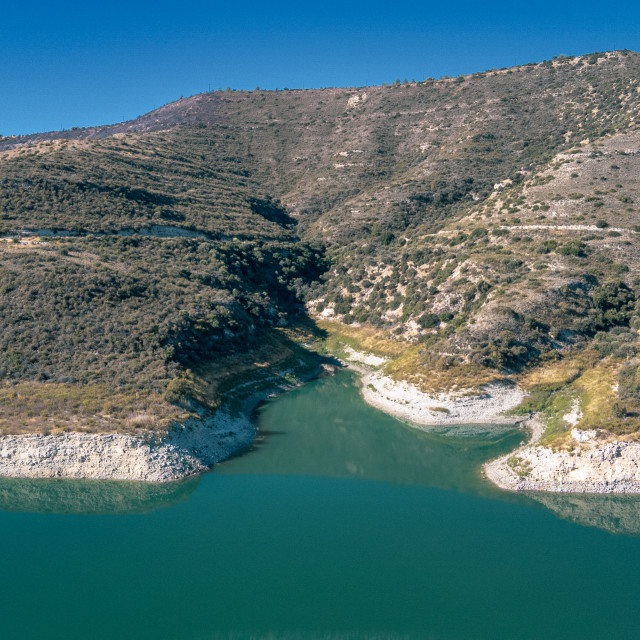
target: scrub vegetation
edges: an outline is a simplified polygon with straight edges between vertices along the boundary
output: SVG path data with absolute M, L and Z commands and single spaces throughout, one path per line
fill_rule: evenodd
M 213 407 L 234 380 L 261 368 L 267 346 L 280 355 L 294 346 L 283 346 L 281 327 L 307 326 L 311 316 L 326 333 L 323 348 L 335 351 L 339 343 L 387 357 L 385 372 L 429 390 L 475 387 L 494 380 L 513 379 L 533 391 L 522 410 L 543 410 L 549 415 L 548 439 L 566 437 L 566 406 L 578 398 L 583 415 L 579 426 L 609 429 L 627 436 L 639 426 L 640 164 L 640 55 L 625 50 L 550 61 L 447 79 L 358 88 L 242 92 L 218 91 L 182 99 L 126 124 L 0 139 L 0 368 L 7 429 L 39 423 L 15 418 L 19 412 L 47 412 L 64 428 L 93 420 L 97 429 L 121 428 L 136 415 L 156 415 L 163 425 L 182 412 L 189 396 Z M 121 416 L 69 399 L 54 406 L 14 402 L 28 386 L 57 393 L 118 397 Z

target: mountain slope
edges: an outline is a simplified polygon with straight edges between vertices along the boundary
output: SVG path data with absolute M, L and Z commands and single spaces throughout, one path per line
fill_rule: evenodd
M 156 394 L 200 360 L 214 361 L 258 342 L 269 327 L 304 315 L 303 301 L 311 315 L 374 328 L 387 338 L 406 342 L 404 355 L 389 365 L 390 372 L 429 389 L 515 376 L 587 348 L 606 358 L 634 358 L 637 316 L 638 130 L 640 54 L 623 51 L 550 61 L 451 79 L 366 88 L 265 92 L 218 92 L 185 98 L 126 124 L 0 139 L 0 224 L 5 238 L 0 265 L 4 347 L 0 367 L 6 381 L 60 381 L 71 385 L 106 382 L 124 390 L 151 389 Z

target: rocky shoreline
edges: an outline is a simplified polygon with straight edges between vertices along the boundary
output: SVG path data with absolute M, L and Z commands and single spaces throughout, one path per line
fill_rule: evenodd
M 601 441 L 581 440 L 583 432 L 574 429 L 572 433 L 575 442 L 569 450 L 554 450 L 537 444 L 537 438 L 518 450 L 488 463 L 484 467 L 485 476 L 500 488 L 511 491 L 526 491 L 564 493 L 592 493 L 596 494 L 613 493 L 640 493 L 640 443 L 614 440 Z
M 255 435 L 255 428 L 245 415 L 234 417 L 218 411 L 213 417 L 191 418 L 181 425 L 175 425 L 170 434 L 156 443 L 132 435 L 67 433 L 56 435 L 28 435 L 6 436 L 0 438 L 0 476 L 27 478 L 73 478 L 121 480 L 139 480 L 151 482 L 164 482 L 179 479 L 202 472 L 250 445 Z
M 367 403 L 416 427 L 425 429 L 434 426 L 464 424 L 520 424 L 532 433 L 529 442 L 517 450 L 484 465 L 483 472 L 487 479 L 504 490 L 515 491 L 562 493 L 621 494 L 640 494 L 640 443 L 614 440 L 597 440 L 593 432 L 573 429 L 571 433 L 573 442 L 570 450 L 554 450 L 538 445 L 545 427 L 538 415 L 525 419 L 503 414 L 519 404 L 526 395 L 518 386 L 497 383 L 486 385 L 478 392 L 463 391 L 428 395 L 406 381 L 396 381 L 371 366 L 381 366 L 379 361 L 369 361 L 371 356 L 349 349 L 344 364 L 361 374 L 362 395 Z
M 284 380 L 284 375 L 277 374 L 268 389 L 247 393 L 240 403 L 240 408 L 236 412 L 224 406 L 213 414 L 198 406 L 193 408 L 200 416 L 191 418 L 180 424 L 174 424 L 168 435 L 156 441 L 153 436 L 145 438 L 132 435 L 112 433 L 90 434 L 72 432 L 53 435 L 16 435 L 0 437 L 0 477 L 27 478 L 58 478 L 169 482 L 207 471 L 215 464 L 224 461 L 252 445 L 256 435 L 256 428 L 251 416 L 257 405 L 267 398 L 299 385 Z M 318 375 L 319 368 L 301 377 L 299 384 Z
M 379 371 L 366 367 L 368 355 L 350 350 L 349 358 L 342 363 L 360 374 L 362 396 L 367 403 L 384 412 L 409 423 L 418 428 L 433 426 L 467 424 L 515 424 L 522 418 L 502 415 L 507 411 L 520 404 L 525 394 L 518 386 L 501 383 L 488 384 L 475 391 L 463 389 L 446 393 L 431 394 L 420 391 L 415 385 L 405 381 L 397 381 Z
M 525 395 L 518 386 L 495 383 L 483 386 L 479 391 L 464 390 L 457 392 L 430 394 L 422 392 L 413 385 L 404 381 L 398 382 L 378 372 L 367 372 L 362 375 L 362 395 L 367 403 L 393 416 L 411 423 L 419 427 L 424 426 L 451 425 L 467 423 L 480 424 L 513 424 L 519 421 L 517 417 L 503 415 L 503 412 L 519 405 Z
M 251 418 L 252 411 L 264 399 L 292 388 L 318 375 L 322 367 L 301 376 L 296 384 L 285 378 L 286 372 L 275 374 L 259 392 L 243 388 L 239 409 L 232 411 L 229 403 L 212 414 L 201 407 L 192 407 L 198 416 L 173 426 L 169 433 L 161 439 L 116 433 L 90 434 L 72 432 L 55 435 L 17 435 L 0 437 L 0 477 L 89 479 L 158 482 L 175 481 L 207 471 L 214 465 L 250 447 L 255 438 L 256 428 Z M 597 440 L 592 432 L 572 431 L 573 444 L 570 448 L 555 450 L 538 445 L 545 426 L 534 416 L 521 424 L 532 432 L 531 440 L 517 450 L 484 465 L 483 472 L 487 479 L 502 489 L 513 491 L 564 493 L 640 493 L 640 443 L 614 440 Z M 353 352 L 344 364 L 360 374 L 362 396 L 367 403 L 420 429 L 445 425 L 474 424 L 513 424 L 522 420 L 514 416 L 504 417 L 504 412 L 518 405 L 525 395 L 518 386 L 498 383 L 486 385 L 479 391 L 459 390 L 451 393 L 427 394 L 405 381 L 396 381 L 370 366 L 381 364 L 367 362 L 367 354 Z

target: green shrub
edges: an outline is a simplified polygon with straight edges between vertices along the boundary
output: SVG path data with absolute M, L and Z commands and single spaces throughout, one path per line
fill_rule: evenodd
M 428 329 L 433 328 L 439 326 L 440 322 L 440 318 L 436 315 L 431 313 L 424 313 L 418 320 L 418 324 L 424 329 Z
M 611 281 L 598 288 L 593 294 L 593 304 L 595 313 L 593 321 L 594 328 L 598 330 L 606 330 L 612 327 L 623 325 L 627 325 L 634 311 L 636 299 L 632 290 L 623 281 Z
M 585 252 L 586 245 L 582 242 L 578 241 L 571 241 L 560 247 L 558 251 L 561 255 L 572 256 L 584 257 L 586 255 Z

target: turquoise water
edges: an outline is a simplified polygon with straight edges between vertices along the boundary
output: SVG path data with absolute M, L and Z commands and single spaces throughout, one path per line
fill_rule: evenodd
M 479 463 L 517 445 L 523 434 L 503 427 L 451 429 L 431 434 L 416 431 L 363 404 L 351 373 L 339 372 L 336 376 L 320 379 L 264 405 L 258 415 L 261 436 L 252 451 L 221 465 L 203 477 L 165 486 L 124 483 L 1 480 L 0 484 L 0 638 L 213 638 L 637 638 L 640 634 L 640 572 L 639 501 L 634 498 L 521 496 L 500 492 L 480 478 Z

